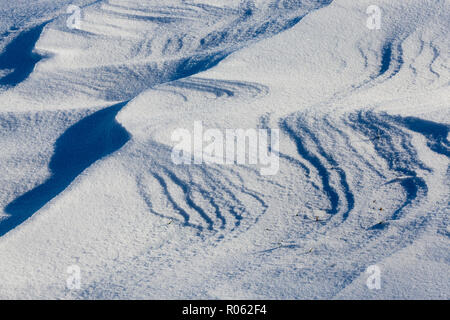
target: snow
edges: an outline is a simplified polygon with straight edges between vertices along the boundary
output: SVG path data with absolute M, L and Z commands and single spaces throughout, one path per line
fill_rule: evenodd
M 450 299 L 449 200 L 449 34 L 450 2 L 411 0 L 406 3 L 385 0 L 233 1 L 50 1 L 1 1 L 1 30 L 10 30 L 0 40 L 0 298 L 87 299 L 203 299 Z M 206 129 L 280 129 L 279 170 L 275 175 L 263 175 L 255 165 L 190 164 L 175 165 L 172 160 L 172 133 L 181 128 L 191 131 L 199 120 Z M 375 4 L 382 9 L 381 30 L 366 28 L 366 8 Z M 72 3 L 81 7 L 82 17 L 80 29 L 68 29 L 66 7 Z M 74 265 L 81 267 L 81 289 L 73 290 L 67 287 L 68 267 Z M 375 265 L 381 269 L 381 288 L 370 290 L 366 284 L 368 267 Z

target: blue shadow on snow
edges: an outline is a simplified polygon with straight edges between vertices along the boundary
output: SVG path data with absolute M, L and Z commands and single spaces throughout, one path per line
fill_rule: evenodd
M 6 46 L 5 50 L 0 55 L 0 69 L 12 69 L 13 71 L 0 79 L 0 85 L 15 86 L 26 79 L 31 73 L 36 65 L 43 57 L 33 51 L 34 47 L 40 36 L 45 26 L 48 22 L 46 22 L 29 30 L 22 32 Z
M 19 225 L 30 217 L 70 185 L 73 180 L 88 167 L 98 160 L 120 149 L 130 138 L 128 133 L 115 119 L 116 115 L 128 102 L 123 102 L 98 111 L 76 123 L 65 131 L 57 140 L 55 144 L 55 151 L 49 165 L 52 175 L 47 181 L 22 195 L 6 206 L 5 211 L 11 216 L 0 222 L 0 237 Z

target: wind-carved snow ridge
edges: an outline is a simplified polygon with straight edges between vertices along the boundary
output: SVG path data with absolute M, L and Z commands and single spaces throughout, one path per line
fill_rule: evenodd
M 299 155 L 308 162 L 312 176 L 316 176 L 320 182 L 323 193 L 328 197 L 329 207 L 324 209 L 331 215 L 339 214 L 343 223 L 347 218 L 365 219 L 371 216 L 357 214 L 361 207 L 377 207 L 379 223 L 366 221 L 360 223 L 369 229 L 384 228 L 388 223 L 402 218 L 408 208 L 420 205 L 421 201 L 426 199 L 429 189 L 424 176 L 433 176 L 434 170 L 422 162 L 418 156 L 417 149 L 413 142 L 413 132 L 418 133 L 425 137 L 428 148 L 438 153 L 448 157 L 449 144 L 448 139 L 449 126 L 413 117 L 404 118 L 371 111 L 361 111 L 356 113 L 343 114 L 338 117 L 323 114 L 319 116 L 304 112 L 292 115 L 281 121 L 280 126 L 295 143 Z M 399 188 L 403 190 L 403 200 L 397 199 L 387 209 L 388 200 L 381 206 L 377 194 L 382 194 L 390 188 Z M 372 193 L 375 197 L 370 204 L 367 199 L 357 199 L 356 194 L 366 194 L 368 189 L 373 189 Z M 369 182 L 360 182 L 365 177 L 372 176 L 380 185 Z M 372 147 L 374 152 L 368 152 Z M 386 165 L 388 170 L 382 169 Z M 314 130 L 321 127 L 320 131 Z
M 415 85 L 419 84 L 432 87 L 448 87 L 449 70 L 447 66 L 448 62 L 448 42 L 445 35 L 439 31 L 435 32 L 448 18 L 448 12 L 443 9 L 446 5 L 444 1 L 439 1 L 434 5 L 427 6 L 427 10 L 419 10 L 420 3 L 412 3 L 407 5 L 411 11 L 407 13 L 408 9 L 403 8 L 403 4 L 399 3 L 398 9 L 406 15 L 401 18 L 404 23 L 401 27 L 396 23 L 387 24 L 379 31 L 384 35 L 378 39 L 379 43 L 375 47 L 371 37 L 358 39 L 356 45 L 362 59 L 366 75 L 359 81 L 351 86 L 351 90 L 345 90 L 337 96 L 353 94 L 355 90 L 372 88 L 383 83 L 394 83 L 400 79 L 405 80 L 408 76 L 410 83 Z M 390 13 L 384 12 L 385 19 Z
M 55 150 L 49 164 L 49 168 L 51 172 L 51 176 L 47 181 L 22 195 L 6 206 L 5 211 L 9 216 L 0 222 L 0 236 L 2 236 L 23 222 L 44 206 L 66 188 L 68 187 L 73 180 L 87 168 L 96 161 L 118 150 L 129 140 L 129 136 L 127 132 L 120 124 L 115 121 L 115 117 L 120 110 L 127 103 L 121 103 L 98 111 L 76 123 L 64 132 L 57 140 L 55 144 Z
M 409 129 L 409 130 L 417 132 L 423 135 L 427 140 L 427 146 L 433 151 L 444 155 L 450 158 L 450 144 L 448 138 L 449 137 L 450 125 L 446 124 L 437 123 L 432 121 L 422 119 L 415 117 L 403 117 L 398 116 L 394 117 L 391 117 L 391 119 Z
M 301 156 L 311 164 L 317 172 L 320 177 L 324 191 L 328 197 L 331 207 L 326 211 L 332 215 L 338 213 L 339 204 L 342 200 L 330 181 L 332 175 L 330 169 L 335 171 L 338 174 L 340 187 L 343 192 L 343 197 L 345 201 L 347 209 L 343 216 L 344 220 L 352 209 L 354 204 L 354 197 L 349 188 L 345 173 L 344 171 L 340 169 L 331 154 L 326 152 L 315 134 L 308 128 L 308 124 L 304 122 L 301 116 L 294 118 L 293 125 L 288 119 L 281 123 L 281 128 L 295 141 L 299 155 Z M 309 142 L 312 149 L 310 151 L 306 145 Z
M 239 228 L 241 233 L 256 223 L 258 217 L 266 211 L 267 207 L 262 194 L 247 187 L 243 184 L 239 172 L 233 169 L 225 170 L 213 166 L 195 165 L 180 165 L 174 168 L 171 158 L 171 148 L 152 142 L 145 143 L 145 148 L 141 145 L 129 146 L 131 156 L 135 159 L 142 159 L 141 168 L 128 168 L 136 178 L 137 187 L 150 212 L 162 218 L 161 225 L 172 223 L 197 230 L 199 236 L 204 237 L 208 234 L 218 240 Z M 257 172 L 246 170 L 247 179 L 258 179 Z
M 314 224 L 315 234 L 308 234 L 307 223 L 304 230 L 296 230 L 298 238 L 314 239 L 314 243 L 324 243 L 326 253 L 321 251 L 321 259 L 327 256 L 334 260 L 337 256 L 352 256 L 353 270 L 363 272 L 366 264 L 386 257 L 406 246 L 419 236 L 418 229 L 422 230 L 434 220 L 441 224 L 446 220 L 445 215 L 437 217 L 428 210 L 430 193 L 438 199 L 448 194 L 448 172 L 448 140 L 449 126 L 415 117 L 404 117 L 368 110 L 352 112 L 339 112 L 327 113 L 309 110 L 293 114 L 281 120 L 280 127 L 295 143 L 298 154 L 306 163 L 310 170 L 309 178 L 311 183 L 315 181 L 328 201 L 328 206 L 310 208 L 326 211 L 329 217 L 321 216 Z M 424 149 L 446 157 L 447 162 L 437 161 L 435 167 L 421 158 Z M 317 267 L 320 263 L 311 256 L 312 261 L 305 264 L 315 270 L 308 273 L 308 277 L 318 277 L 327 281 L 334 281 L 321 274 Z M 335 252 L 328 246 L 335 241 L 339 242 L 344 234 L 360 245 L 344 244 Z M 337 284 L 335 288 L 344 288 L 358 276 L 358 272 L 344 276 L 345 282 Z M 278 250 L 297 247 L 296 243 L 274 247 Z M 300 213 L 299 217 L 308 222 L 307 215 Z M 274 249 L 262 252 L 262 254 L 273 254 Z M 326 274 L 327 266 L 318 267 Z M 368 256 L 364 251 L 372 252 Z
M 307 14 L 328 4 L 332 1 L 292 1 L 274 2 L 270 5 L 258 6 L 251 0 L 239 5 L 227 5 L 215 6 L 193 2 L 175 1 L 170 5 L 164 5 L 157 1 L 129 1 L 125 3 L 111 0 L 97 2 L 83 9 L 83 18 L 78 29 L 67 29 L 65 16 L 60 17 L 47 26 L 36 46 L 37 51 L 47 53 L 51 58 L 46 63 L 42 63 L 29 84 L 25 84 L 17 91 L 26 97 L 29 93 L 28 85 L 43 82 L 47 84 L 41 88 L 40 95 L 46 96 L 71 97 L 75 94 L 91 96 L 109 101 L 123 101 L 130 100 L 145 90 L 159 84 L 187 77 L 214 66 L 231 53 L 259 40 L 272 36 L 292 27 Z M 66 90 L 68 85 L 72 86 L 70 94 Z
M 277 4 L 280 10 L 274 14 L 270 11 L 259 11 L 251 1 L 239 8 L 218 7 L 185 3 L 166 7 L 153 3 L 127 2 L 125 6 L 117 1 L 101 1 L 85 8 L 83 29 L 68 30 L 62 18 L 53 22 L 37 46 L 40 51 L 48 52 L 51 57 L 47 65 L 73 57 L 65 57 L 64 46 L 71 47 L 73 40 L 82 38 L 95 47 L 95 51 L 79 52 L 79 58 L 84 62 L 92 60 L 92 55 L 102 55 L 101 60 L 105 58 L 102 46 L 106 44 L 110 49 L 112 40 L 122 43 L 119 54 L 126 62 L 102 62 L 100 67 L 88 64 L 79 68 L 71 66 L 70 73 L 66 66 L 36 73 L 30 82 L 45 82 L 49 94 L 54 95 L 57 91 L 65 96 L 67 83 L 74 85 L 74 89 L 113 101 L 124 101 L 133 98 L 143 91 L 157 84 L 185 78 L 213 67 L 228 55 L 250 42 L 271 36 L 293 26 L 308 12 L 330 2 L 328 1 L 313 1 L 291 7 Z M 126 102 L 97 112 L 73 125 L 56 142 L 54 155 L 50 163 L 50 169 L 53 175 L 48 181 L 19 197 L 6 207 L 5 212 L 11 216 L 2 223 L 1 236 L 28 218 L 67 187 L 75 178 L 94 162 L 119 148 L 126 142 L 128 133 L 119 129 L 120 125 L 113 125 L 115 116 Z M 24 60 L 12 74 L 5 76 L 0 84 L 16 85 L 28 78 L 39 59 L 32 51 L 46 23 L 21 34 L 6 49 L 0 59 L 0 67 L 15 67 L 14 62 Z M 212 81 L 196 77 L 172 82 L 170 86 L 210 92 L 218 96 L 223 94 L 230 95 L 241 88 L 248 93 L 257 95 L 265 91 L 264 86 L 228 81 Z M 196 205 L 191 195 L 192 185 L 179 179 L 166 167 L 163 172 L 154 175 L 164 189 L 173 184 L 186 194 L 185 202 L 198 213 L 206 225 L 192 225 L 199 229 L 213 229 L 213 221 L 202 207 Z M 189 226 L 189 214 L 171 200 L 172 205 L 184 218 L 184 223 Z M 110 151 L 110 135 L 119 134 L 120 138 Z M 217 205 L 210 199 L 210 205 L 214 207 L 221 221 L 225 223 Z M 235 212 L 238 202 L 228 211 L 239 221 L 240 215 Z M 83 146 L 79 147 L 73 132 L 82 135 Z M 18 89 L 25 95 L 30 92 L 26 83 Z M 207 191 L 197 188 L 196 192 L 208 198 Z M 108 122 L 94 129 L 93 121 Z M 138 27 L 129 24 L 129 20 L 135 21 Z M 99 138 L 97 129 L 104 135 Z M 221 32 L 213 30 L 220 26 Z M 172 199 L 167 189 L 167 198 Z M 73 160 L 67 162 L 61 158 Z M 249 191 L 241 190 L 248 195 Z
M 448 297 L 449 285 L 444 276 L 448 270 L 450 152 L 448 114 L 448 0 L 377 1 L 382 13 L 381 29 L 368 29 L 366 10 L 371 1 L 333 0 L 228 0 L 121 0 L 81 1 L 82 20 L 78 29 L 68 28 L 65 0 L 36 0 L 56 5 L 54 12 L 21 25 L 0 41 L 5 50 L 0 53 L 0 228 L 0 298 L 137 298 L 197 299 L 408 298 Z M 174 131 L 193 138 L 197 122 L 202 122 L 204 146 L 209 143 L 205 130 L 266 129 L 270 141 L 273 128 L 280 132 L 275 175 L 261 175 L 263 164 L 213 163 L 174 163 Z M 82 277 L 81 290 L 66 289 L 67 266 L 80 265 Z M 366 269 L 373 264 L 382 269 L 382 290 L 368 290 Z
M 230 97 L 237 95 L 241 98 L 255 98 L 259 96 L 262 96 L 268 93 L 268 88 L 260 84 L 254 83 L 248 83 L 244 82 L 223 80 L 205 79 L 197 77 L 190 77 L 187 78 L 168 83 L 167 86 L 175 89 L 179 88 L 184 89 L 198 91 L 205 93 L 210 93 L 218 97 L 220 97 L 224 95 Z M 158 90 L 164 90 L 166 89 L 158 88 Z M 188 98 L 184 97 L 185 101 Z
M 393 212 L 390 219 L 394 220 L 397 219 L 404 209 L 414 201 L 421 197 L 426 196 L 428 189 L 424 179 L 418 176 L 418 169 L 425 171 L 429 170 L 418 158 L 415 150 L 411 143 L 411 139 L 410 135 L 390 121 L 389 116 L 385 115 L 379 115 L 369 112 L 360 112 L 359 114 L 350 116 L 350 120 L 355 129 L 361 132 L 371 140 L 377 153 L 381 157 L 387 162 L 389 168 L 399 176 L 385 183 L 388 184 L 396 182 L 402 186 L 406 194 L 406 198 L 403 204 Z

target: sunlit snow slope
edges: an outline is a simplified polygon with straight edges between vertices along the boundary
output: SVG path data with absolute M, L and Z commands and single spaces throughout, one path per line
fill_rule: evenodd
M 125 298 L 300 299 L 450 298 L 449 156 L 450 4 L 447 0 L 369 1 L 338 0 L 196 1 L 28 1 L 29 5 L 1 0 L 2 15 L 0 60 L 0 298 L 93 299 Z M 274 175 L 262 175 L 257 166 L 208 164 L 176 165 L 172 160 L 172 133 L 179 128 L 192 129 L 197 120 L 206 128 L 280 129 L 279 171 Z M 68 29 L 66 7 L 72 3 L 82 7 L 81 29 Z M 368 5 L 377 5 L 382 9 L 381 30 L 371 30 L 366 26 Z M 74 265 L 81 267 L 81 288 L 73 291 L 66 287 L 67 267 Z M 369 290 L 366 269 L 373 264 L 381 269 L 381 289 Z

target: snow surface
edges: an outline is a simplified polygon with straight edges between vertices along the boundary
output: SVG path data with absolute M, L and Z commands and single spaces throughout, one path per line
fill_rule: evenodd
M 0 298 L 89 299 L 198 298 L 221 299 L 402 299 L 450 299 L 449 155 L 450 5 L 449 0 L 314 0 L 220 1 L 214 0 L 110 1 L 0 0 Z M 200 119 L 205 128 L 277 128 L 281 131 L 279 173 L 266 177 L 253 165 L 175 165 L 171 159 L 173 130 L 192 127 Z M 378 5 L 382 10 L 381 30 L 366 28 L 368 5 Z M 68 4 L 81 6 L 81 29 L 69 29 L 66 24 Z M 82 277 L 80 290 L 70 290 L 66 284 L 68 266 L 79 265 Z M 377 265 L 381 271 L 381 290 L 371 290 L 366 286 L 368 266 Z

